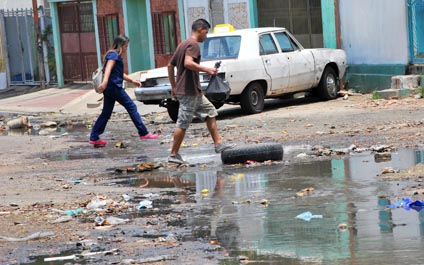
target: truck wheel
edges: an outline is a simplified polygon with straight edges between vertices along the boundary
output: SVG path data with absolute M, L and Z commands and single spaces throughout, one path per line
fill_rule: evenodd
M 244 163 L 249 160 L 255 161 L 257 162 L 261 162 L 269 160 L 279 161 L 283 159 L 283 146 L 278 143 L 264 143 L 260 144 L 241 146 L 237 146 L 231 149 L 228 149 L 221 152 L 221 159 L 224 164 L 231 164 Z
M 254 114 L 262 112 L 264 107 L 264 92 L 262 87 L 259 82 L 254 82 L 250 84 L 246 88 L 241 95 L 240 104 L 243 111 L 248 114 Z
M 340 88 L 339 87 L 339 82 L 336 73 L 334 69 L 330 67 L 326 67 L 324 71 L 319 84 L 317 88 L 318 94 L 322 99 L 327 100 L 335 99 Z
M 162 106 L 167 108 L 167 111 L 169 116 L 173 122 L 176 122 L 178 118 L 179 104 L 179 102 L 175 100 L 169 99 L 167 99 L 163 101 Z

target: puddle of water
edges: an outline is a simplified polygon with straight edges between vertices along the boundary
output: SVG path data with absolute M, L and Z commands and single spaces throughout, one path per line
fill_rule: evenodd
M 259 264 L 423 264 L 424 234 L 424 212 L 408 211 L 403 209 L 385 210 L 385 206 L 392 202 L 382 199 L 381 195 L 401 194 L 401 187 L 394 182 L 385 182 L 378 179 L 381 169 L 388 166 L 398 169 L 408 168 L 424 161 L 423 151 L 415 150 L 400 150 L 393 153 L 390 161 L 376 162 L 373 155 L 368 153 L 356 154 L 349 157 L 306 161 L 295 159 L 288 163 L 250 168 L 224 168 L 220 171 L 189 169 L 178 176 L 163 178 L 148 177 L 151 187 L 177 187 L 174 178 L 189 184 L 178 187 L 195 187 L 196 210 L 187 212 L 187 225 L 193 229 L 193 238 L 202 237 L 206 240 L 217 240 L 232 259 L 222 260 L 222 264 L 238 264 L 237 256 L 243 255 Z M 324 218 L 307 221 L 295 218 L 300 214 L 309 211 Z M 308 196 L 296 197 L 296 192 L 309 187 L 314 187 L 315 191 Z M 127 185 L 142 186 L 146 178 L 135 184 L 127 181 Z M 269 205 L 261 204 L 262 199 L 269 200 Z M 338 229 L 341 224 L 346 225 L 348 229 Z M 202 193 L 206 189 L 210 192 Z

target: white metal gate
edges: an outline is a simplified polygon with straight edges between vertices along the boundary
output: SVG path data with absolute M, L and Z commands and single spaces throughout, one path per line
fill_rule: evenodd
M 40 84 L 40 80 L 37 59 L 37 44 L 33 13 L 33 9 L 12 9 L 10 10 L 0 10 L 0 45 L 2 47 L 0 55 L 0 72 L 6 73 L 7 85 L 36 85 Z M 48 58 L 50 54 L 53 59 L 54 48 L 51 38 L 51 22 L 44 15 L 44 10 L 39 13 L 40 21 L 39 19 L 42 32 L 42 46 L 44 57 L 43 62 L 45 77 L 48 84 L 50 81 L 50 72 L 55 73 L 55 65 Z M 47 43 L 50 43 L 50 48 Z

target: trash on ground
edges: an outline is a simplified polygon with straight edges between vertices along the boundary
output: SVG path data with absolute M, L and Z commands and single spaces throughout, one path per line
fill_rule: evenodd
M 130 196 L 126 194 L 122 194 L 122 196 L 125 201 L 128 201 L 132 198 Z
M 6 124 L 9 129 L 14 129 L 27 128 L 29 125 L 29 121 L 28 117 L 24 116 L 21 116 L 21 117 L 10 120 L 6 123 Z
M 49 128 L 56 127 L 57 127 L 57 123 L 53 121 L 47 121 L 49 122 L 45 122 L 41 124 L 40 123 L 40 127 L 44 128 L 51 127 Z
M 405 198 L 400 201 L 393 203 L 387 206 L 388 208 L 392 209 L 399 208 L 403 208 L 408 211 L 412 209 L 417 210 L 415 211 L 420 212 L 424 207 L 424 202 L 419 200 L 413 201 L 412 202 L 410 198 Z
M 309 221 L 314 218 L 319 219 L 320 219 L 324 217 L 321 215 L 314 215 L 309 211 L 302 213 L 296 216 L 297 219 L 301 219 L 305 221 Z
M 99 216 L 95 218 L 94 222 L 96 226 L 103 226 L 114 225 L 118 225 L 126 223 L 130 221 L 129 219 L 125 219 L 111 216 L 105 219 L 102 217 Z
M 133 259 L 126 259 L 122 260 L 122 263 L 125 264 L 133 264 L 150 263 L 154 263 L 162 261 L 170 260 L 174 260 L 175 258 L 175 257 L 164 255 L 162 256 L 151 257 L 140 259 L 135 260 Z
M 49 222 L 53 224 L 59 223 L 62 223 L 67 222 L 73 219 L 73 217 L 71 216 L 65 215 L 67 216 L 62 216 L 53 221 Z
M 53 237 L 55 234 L 52 232 L 38 232 L 34 233 L 29 236 L 21 238 L 17 238 L 11 237 L 0 236 L 0 241 L 19 242 L 27 241 L 31 240 L 35 240 L 48 237 Z
M 262 199 L 260 202 L 260 204 L 267 206 L 270 204 L 269 200 L 265 199 Z
M 163 164 L 159 162 L 155 163 L 151 162 L 145 162 L 143 163 L 142 163 L 132 167 L 122 168 L 116 168 L 115 171 L 119 173 L 130 172 L 135 172 L 152 171 L 153 169 L 157 169 L 163 167 Z
M 152 208 L 152 201 L 148 200 L 144 200 L 140 202 L 138 206 L 138 209 L 145 209 Z
M 126 223 L 130 221 L 129 219 L 125 219 L 111 216 L 106 218 L 106 222 L 110 225 L 118 225 Z
M 86 206 L 86 208 L 90 210 L 94 210 L 103 208 L 108 205 L 112 205 L 114 202 L 113 200 L 109 199 L 104 199 L 97 197 L 95 198 L 93 198 Z
M 126 148 L 129 146 L 125 144 L 126 143 L 121 142 L 117 142 L 115 145 L 116 148 Z
M 90 256 L 103 254 L 106 255 L 117 254 L 119 253 L 119 249 L 112 249 L 107 251 L 93 252 L 85 253 L 70 255 L 69 256 L 55 257 L 44 258 L 44 262 L 55 261 L 70 260 L 74 260 L 78 259 L 82 257 L 86 257 Z
M 312 194 L 314 192 L 314 188 L 312 187 L 308 187 L 310 188 L 305 188 L 300 191 L 296 193 L 296 196 L 301 197 L 303 196 Z
M 66 215 L 71 216 L 77 216 L 81 213 L 83 212 L 84 208 L 80 208 L 73 210 L 71 209 L 65 210 Z

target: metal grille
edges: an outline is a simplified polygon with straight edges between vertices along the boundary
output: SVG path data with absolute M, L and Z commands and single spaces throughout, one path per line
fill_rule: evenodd
M 58 3 L 58 11 L 60 26 L 64 79 L 66 81 L 89 81 L 91 77 L 91 73 L 97 68 L 97 58 L 94 28 L 93 6 L 91 2 L 71 2 L 67 3 Z
M 153 31 L 155 46 L 155 54 L 160 55 L 169 54 L 173 53 L 176 47 L 176 43 L 175 20 L 175 12 L 152 12 L 153 24 Z
M 258 21 L 260 27 L 284 27 L 294 34 L 297 39 L 301 42 L 303 46 L 307 48 L 314 47 L 323 47 L 322 21 L 321 8 L 321 0 L 258 0 Z
M 6 53 L 8 58 L 4 58 L 8 61 L 9 71 L 10 83 L 14 85 L 23 84 L 35 84 L 38 77 L 35 76 L 37 67 L 36 58 L 35 29 L 32 9 L 19 9 L 13 10 L 0 10 L 0 23 L 5 32 L 3 32 L 3 40 L 7 49 Z
M 109 14 L 111 15 L 99 16 L 97 17 L 99 33 L 100 46 L 102 55 L 103 54 L 105 54 L 108 49 L 112 46 L 114 38 L 119 35 L 119 15 L 117 14 Z

